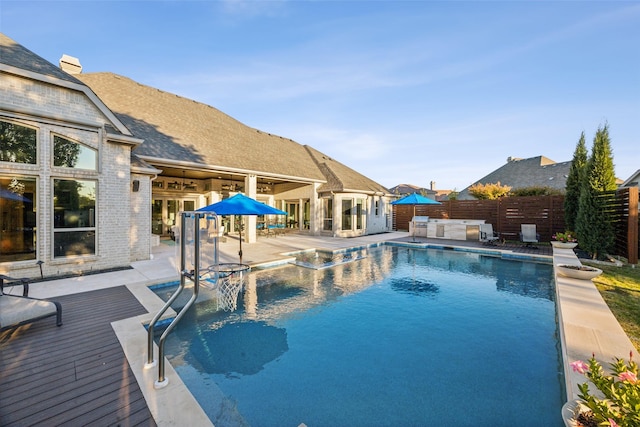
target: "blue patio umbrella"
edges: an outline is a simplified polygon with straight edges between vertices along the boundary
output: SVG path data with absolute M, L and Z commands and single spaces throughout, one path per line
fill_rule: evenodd
M 415 206 L 419 205 L 442 204 L 437 201 L 423 196 L 417 193 L 413 193 L 402 198 L 395 201 L 391 202 L 392 205 L 413 205 L 413 217 L 415 217 Z M 413 239 L 415 242 L 415 228 L 414 233 Z
M 219 215 L 287 215 L 287 212 L 274 208 L 242 194 L 237 194 L 237 195 L 199 209 L 197 211 L 214 212 Z M 242 263 L 242 226 L 239 227 L 240 237 L 240 249 L 239 251 L 240 263 Z

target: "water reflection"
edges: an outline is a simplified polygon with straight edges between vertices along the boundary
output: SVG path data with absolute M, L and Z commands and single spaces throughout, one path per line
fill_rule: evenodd
M 328 252 L 326 251 L 310 251 L 297 254 L 295 259 L 292 263 L 297 266 L 314 269 L 322 269 L 331 268 L 342 264 L 361 260 L 366 257 L 367 250 L 363 249 L 351 251 Z
M 552 265 L 514 260 L 507 260 L 493 256 L 475 253 L 455 252 L 429 249 L 423 250 L 410 250 L 403 248 L 393 248 L 395 264 L 405 263 L 409 265 L 422 267 L 421 276 L 428 275 L 429 270 L 445 272 L 457 272 L 474 276 L 486 277 L 494 279 L 498 290 L 528 297 L 554 300 L 554 290 L 552 282 Z M 436 282 L 434 286 L 439 286 Z
M 173 355 L 175 364 L 181 359 L 191 357 L 208 373 L 252 375 L 288 351 L 286 330 L 280 327 L 286 320 L 314 307 L 331 304 L 349 294 L 356 293 L 381 284 L 397 292 L 421 297 L 436 298 L 453 275 L 472 284 L 479 276 L 495 280 L 497 290 L 528 297 L 553 300 L 551 265 L 508 260 L 478 254 L 427 249 L 419 250 L 397 247 L 382 247 L 369 250 L 366 258 L 327 269 L 308 269 L 291 265 L 263 270 L 255 270 L 246 276 L 244 292 L 240 294 L 237 311 L 229 313 L 218 310 L 214 291 L 201 289 L 201 299 L 176 328 L 173 335 L 181 342 L 173 347 L 181 349 Z M 197 340 L 192 340 L 189 329 L 197 324 Z
M 417 296 L 433 296 L 439 292 L 439 286 L 424 279 L 412 277 L 401 277 L 399 278 L 391 278 L 390 284 L 392 290 Z
M 261 321 L 244 321 L 240 322 L 228 323 L 217 329 L 201 330 L 191 341 L 186 359 L 191 364 L 198 367 L 199 371 L 216 374 L 233 375 L 233 374 L 252 375 L 262 370 L 266 364 L 276 359 L 288 350 L 287 334 L 285 329 L 273 326 Z

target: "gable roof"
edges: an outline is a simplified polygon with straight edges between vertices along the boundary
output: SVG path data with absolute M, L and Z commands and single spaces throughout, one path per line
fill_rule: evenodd
M 638 169 L 628 178 L 621 184 L 620 183 L 620 187 L 631 187 L 636 186 L 640 187 L 640 169 Z
M 324 154 L 310 146 L 305 145 L 306 150 L 327 178 L 327 182 L 319 187 L 318 192 L 338 191 L 343 192 L 360 192 L 381 193 L 385 195 L 389 194 L 389 190 L 372 180 L 341 163 Z
M 148 86 L 136 82 L 128 78 L 111 73 L 78 74 L 80 79 L 90 87 L 134 134 L 145 141 L 134 153 L 147 161 L 159 160 L 225 170 L 250 171 L 266 175 L 278 176 L 307 181 L 325 181 L 325 177 L 302 145 L 290 139 L 270 134 L 247 126 L 213 107 Z
M 104 114 L 110 122 L 105 124 L 108 139 L 136 146 L 132 158 L 132 170 L 147 173 L 161 172 L 150 163 L 166 166 L 198 166 L 210 170 L 259 174 L 294 181 L 324 183 L 324 191 L 356 191 L 389 193 L 387 189 L 352 169 L 332 159 L 309 146 L 304 146 L 292 140 L 251 128 L 210 106 L 138 83 L 128 78 L 111 73 L 98 73 L 71 75 L 32 52 L 0 32 L 0 71 L 83 92 Z
M 266 176 L 274 176 L 309 182 L 323 182 L 319 191 L 359 191 L 388 193 L 387 189 L 361 174 L 307 145 L 302 145 L 290 139 L 267 133 L 247 126 L 217 109 L 208 105 L 135 82 L 131 79 L 111 73 L 91 73 L 78 75 L 109 107 L 124 124 L 138 137 L 144 139 L 144 143 L 136 149 L 135 154 L 146 161 L 183 163 L 219 170 L 249 171 Z
M 526 159 L 514 158 L 509 158 L 506 164 L 475 182 L 471 185 L 460 192 L 458 196 L 459 200 L 474 199 L 469 193 L 469 187 L 478 184 L 498 183 L 509 186 L 513 189 L 523 188 L 535 186 L 546 187 L 562 190 L 566 188 L 566 182 L 571 166 L 572 161 L 557 163 L 550 159 L 543 156 L 538 156 Z
M 63 71 L 48 61 L 19 44 L 4 34 L 0 32 L 0 72 L 3 72 L 81 92 L 93 103 L 110 122 L 111 126 L 107 125 L 108 136 L 115 141 L 135 145 L 142 142 L 130 137 L 131 133 L 96 96 L 82 81 Z

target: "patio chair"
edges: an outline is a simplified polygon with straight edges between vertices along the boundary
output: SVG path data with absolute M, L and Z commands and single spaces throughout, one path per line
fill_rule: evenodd
M 536 224 L 521 224 L 520 240 L 527 246 L 533 246 L 534 243 L 538 243 L 540 239 L 540 235 L 536 231 Z
M 56 326 L 62 326 L 62 308 L 59 302 L 33 298 L 26 296 L 28 290 L 28 286 L 23 288 L 23 296 L 4 294 L 4 286 L 13 286 L 17 284 L 15 280 L 3 275 L 0 279 L 0 331 L 36 321 L 47 317 L 56 316 Z M 24 279 L 18 279 L 24 287 L 25 285 Z M 5 283 L 5 280 L 14 280 L 14 281 Z
M 494 232 L 492 224 L 480 224 L 479 235 L 479 241 L 486 245 L 495 245 L 497 240 L 500 238 L 499 233 Z

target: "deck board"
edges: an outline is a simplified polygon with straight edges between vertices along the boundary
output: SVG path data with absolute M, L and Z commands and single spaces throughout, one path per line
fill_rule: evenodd
M 135 297 L 123 286 L 58 297 L 63 309 L 63 325 L 56 328 L 54 319 L 50 318 L 0 333 L 0 426 L 12 426 L 90 425 L 95 426 L 156 426 L 154 421 L 117 338 L 111 327 L 111 322 L 146 313 Z

